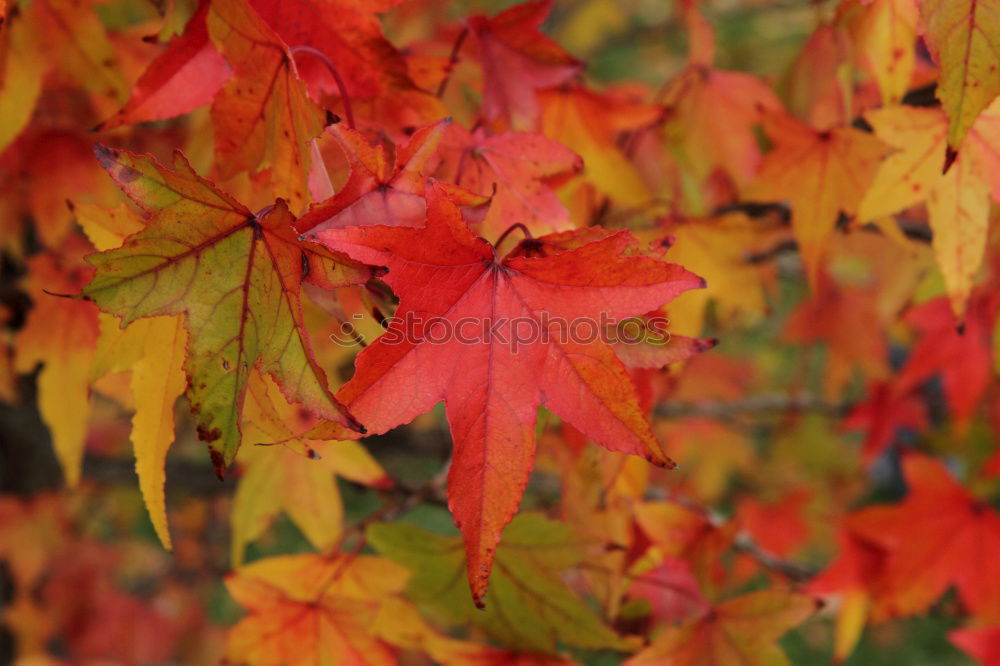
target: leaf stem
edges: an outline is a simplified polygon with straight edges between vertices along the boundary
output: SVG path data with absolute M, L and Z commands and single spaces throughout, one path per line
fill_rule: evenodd
M 319 59 L 327 68 L 333 77 L 335 81 L 344 105 L 345 114 L 348 125 L 351 129 L 355 129 L 355 124 L 350 97 L 348 93 L 346 85 L 338 70 L 329 58 L 321 51 L 311 46 L 305 45 L 297 45 L 289 48 L 289 51 L 293 56 L 299 53 L 307 53 Z
M 271 204 L 264 207 L 255 213 L 254 216 L 257 221 L 261 220 L 266 216 L 275 208 L 276 204 Z
M 468 28 L 464 28 L 456 39 L 449 57 L 444 78 L 441 82 L 436 92 L 436 97 L 441 98 L 445 92 L 454 68 L 458 61 L 458 54 L 469 32 Z
M 494 244 L 494 248 L 498 248 L 511 232 L 516 229 L 520 229 L 527 239 L 532 239 L 533 236 L 528 228 L 522 223 L 518 222 L 507 228 L 501 235 Z

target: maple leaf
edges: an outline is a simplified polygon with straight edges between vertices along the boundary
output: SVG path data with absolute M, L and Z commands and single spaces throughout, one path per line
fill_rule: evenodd
M 231 561 L 237 566 L 242 563 L 246 545 L 261 536 L 279 511 L 284 511 L 311 544 L 319 550 L 325 550 L 335 545 L 341 535 L 343 508 L 334 473 L 356 482 L 378 487 L 390 486 L 391 482 L 378 464 L 359 443 L 351 441 L 328 442 L 306 439 L 298 436 L 316 426 L 315 418 L 287 402 L 268 374 L 254 373 L 248 385 L 244 414 L 243 444 L 240 455 L 244 467 L 233 502 L 232 513 Z M 269 447 L 253 446 L 260 442 L 282 442 L 282 446 Z
M 647 204 L 650 198 L 648 188 L 635 167 L 617 145 L 617 134 L 652 124 L 661 116 L 662 110 L 657 106 L 642 104 L 609 94 L 600 94 L 577 84 L 539 92 L 539 101 L 542 107 L 541 123 L 543 135 L 573 148 L 584 160 L 582 177 L 599 191 L 624 205 L 635 206 Z
M 377 98 L 410 86 L 402 54 L 383 36 L 380 22 L 376 15 L 400 4 L 400 0 L 361 2 L 357 0 L 299 0 L 292 11 L 282 0 L 251 0 L 254 9 L 281 37 L 285 43 L 297 47 L 307 46 L 317 49 L 334 64 L 351 98 Z M 303 58 L 297 65 L 303 78 L 319 90 L 339 94 L 343 93 L 322 61 L 317 58 Z
M 38 378 L 39 411 L 51 434 L 53 447 L 68 485 L 73 488 L 79 482 L 89 408 L 90 367 L 99 333 L 97 311 L 92 303 L 56 297 L 51 294 L 76 294 L 90 277 L 93 271 L 81 259 L 88 249 L 80 236 L 70 236 L 59 254 L 45 252 L 29 259 L 30 279 L 26 287 L 36 304 L 14 340 L 15 355 L 14 370 L 21 373 L 32 372 L 39 363 L 44 364 Z
M 722 169 L 739 187 L 749 182 L 755 173 L 762 157 L 752 128 L 759 123 L 763 110 L 777 110 L 781 106 L 776 95 L 757 78 L 745 73 L 716 70 L 704 65 L 690 65 L 667 84 L 661 99 L 667 110 L 665 129 L 668 142 L 677 148 L 685 165 L 689 165 L 696 177 L 703 180 L 715 169 Z M 717 129 L 724 125 L 728 130 L 722 133 Z
M 271 0 L 252 0 L 250 4 L 255 12 L 285 44 L 316 49 L 335 65 L 352 97 L 371 97 L 384 94 L 393 83 L 398 86 L 406 83 L 405 65 L 401 56 L 382 35 L 378 21 L 372 12 L 387 9 L 371 3 L 360 5 L 350 0 L 336 1 L 332 0 L 300 1 L 291 12 L 282 3 Z M 151 62 L 136 84 L 126 105 L 101 125 L 101 129 L 112 129 L 121 125 L 167 118 L 183 114 L 211 101 L 222 86 L 235 75 L 226 60 L 209 38 L 206 20 L 210 3 L 200 4 L 185 26 L 182 34 L 172 39 L 163 52 Z M 333 90 L 340 93 L 320 59 L 303 58 L 294 65 L 304 81 L 316 84 L 318 90 Z M 336 16 L 336 26 L 331 21 L 330 16 Z M 260 75 L 255 71 L 251 79 Z
M 764 129 L 776 145 L 765 157 L 755 180 L 744 191 L 745 198 L 764 201 L 788 200 L 792 213 L 792 225 L 812 289 L 818 289 L 822 262 L 827 250 L 827 240 L 834 229 L 840 212 L 853 217 L 886 148 L 885 144 L 870 134 L 851 127 L 840 127 L 819 131 L 785 114 L 767 113 L 763 119 Z
M 552 180 L 579 172 L 583 167 L 581 158 L 568 148 L 540 134 L 525 132 L 508 132 L 490 136 L 481 128 L 471 133 L 456 124 L 450 127 L 450 134 L 442 149 L 456 153 L 450 160 L 448 172 L 455 183 L 481 195 L 492 197 L 488 212 L 481 225 L 481 236 L 494 240 L 515 223 L 524 224 L 531 232 L 541 234 L 552 231 L 561 231 L 570 227 L 569 214 L 549 184 Z
M 88 260 L 98 270 L 83 293 L 107 312 L 121 317 L 123 327 L 140 318 L 153 315 L 184 314 L 189 340 L 185 368 L 189 384 L 187 393 L 201 438 L 209 443 L 218 474 L 232 461 L 240 442 L 240 422 L 250 369 L 256 365 L 278 378 L 286 395 L 339 427 L 343 439 L 361 428 L 329 392 L 324 371 L 315 363 L 302 322 L 299 291 L 302 281 L 328 288 L 364 281 L 371 273 L 319 248 L 298 244 L 291 226 L 293 219 L 280 199 L 271 212 L 258 216 L 199 176 L 178 151 L 171 171 L 151 157 L 96 146 L 97 158 L 126 194 L 141 208 L 147 224 L 143 230 L 128 237 L 121 248 L 92 255 Z
M 40 0 L 26 6 L 26 17 L 31 23 L 35 32 L 35 43 L 45 45 L 48 58 L 88 90 L 112 103 L 121 104 L 127 96 L 127 88 L 117 55 L 105 29 L 92 3 L 75 0 Z
M 920 4 L 921 25 L 926 43 L 941 72 L 936 93 L 948 118 L 947 144 L 949 149 L 944 164 L 946 171 L 957 155 L 967 133 L 983 110 L 991 104 L 1000 93 L 1000 4 L 995 0 L 923 0 Z
M 469 580 L 475 602 L 482 603 L 499 534 L 515 513 L 532 466 L 536 412 L 540 403 L 609 449 L 638 454 L 663 466 L 672 464 L 653 437 L 625 368 L 608 345 L 597 339 L 579 340 L 554 332 L 547 344 L 536 336 L 524 345 L 514 341 L 515 321 L 523 321 L 539 334 L 582 316 L 616 321 L 648 311 L 688 289 L 702 287 L 704 281 L 680 267 L 648 257 L 627 255 L 634 241 L 626 231 L 547 257 L 517 256 L 519 249 L 537 247 L 545 239 L 527 240 L 502 260 L 485 240 L 474 237 L 440 186 L 434 186 L 428 193 L 427 227 L 420 229 L 382 226 L 324 230 L 307 236 L 365 263 L 389 267 L 385 279 L 401 301 L 387 334 L 358 354 L 355 375 L 337 395 L 374 434 L 410 421 L 443 399 L 455 444 L 449 476 L 449 504 L 466 540 Z M 428 343 L 444 326 L 474 325 L 476 337 L 464 345 L 465 328 L 441 343 Z
M 758 78 L 746 73 L 712 69 L 715 50 L 714 37 L 711 27 L 694 6 L 685 5 L 684 12 L 691 44 L 687 66 L 667 83 L 658 97 L 666 109 L 665 131 L 668 143 L 675 148 L 681 162 L 690 168 L 699 182 L 708 177 L 714 169 L 722 169 L 737 185 L 742 186 L 751 180 L 760 162 L 760 152 L 753 128 L 759 123 L 763 110 L 777 111 L 782 107 L 776 95 Z M 719 127 L 726 127 L 726 132 L 720 132 Z
M 550 11 L 555 0 L 538 0 L 518 4 L 490 18 L 480 15 L 469 17 L 466 21 L 469 31 L 477 37 L 480 47 L 480 59 L 484 73 L 482 115 L 487 121 L 504 117 L 512 128 L 520 130 L 536 129 L 539 109 L 535 94 L 537 90 L 557 86 L 565 83 L 582 70 L 583 64 L 538 30 Z
M 102 313 L 99 317 L 100 333 L 91 369 L 92 379 L 112 372 L 131 371 L 129 386 L 135 406 L 131 435 L 140 490 L 155 531 L 162 544 L 169 550 L 172 546 L 167 520 L 164 490 L 166 454 L 174 439 L 174 403 L 187 386 L 183 366 L 187 343 L 187 333 L 180 316 L 151 317 L 139 320 L 122 329 L 115 318 Z M 141 230 L 142 220 L 124 204 L 113 210 L 92 204 L 80 204 L 72 206 L 78 221 L 98 251 L 106 251 L 120 246 L 126 237 Z
M 168 550 L 172 545 L 167 520 L 164 491 L 166 454 L 174 439 L 174 404 L 187 385 L 183 366 L 188 338 L 181 316 L 148 317 L 134 322 L 122 330 L 116 318 L 103 314 L 100 318 L 100 335 L 91 373 L 95 378 L 111 372 L 131 371 L 129 385 L 135 405 L 131 435 L 140 490 L 158 538 Z
M 100 130 L 109 130 L 127 124 L 166 119 L 189 112 L 211 101 L 233 73 L 226 60 L 210 41 L 206 21 L 210 4 L 201 4 L 185 26 L 183 33 L 173 38 L 163 52 L 151 62 L 135 85 L 127 102 L 116 114 L 98 126 Z
M 728 320 L 742 317 L 752 321 L 758 320 L 767 311 L 763 284 L 770 267 L 747 261 L 748 254 L 772 247 L 777 237 L 787 235 L 787 230 L 768 229 L 762 221 L 752 219 L 741 213 L 730 213 L 721 216 L 705 218 L 667 219 L 658 231 L 668 233 L 675 239 L 669 253 L 672 260 L 683 265 L 696 266 L 708 284 L 705 290 L 689 294 L 670 307 L 676 321 L 671 326 L 671 332 L 696 333 L 700 331 L 709 302 L 713 301 L 719 309 L 721 318 Z
M 718 586 L 720 570 L 718 561 L 721 555 L 731 547 L 735 533 L 734 524 L 715 525 L 704 515 L 693 509 L 674 502 L 637 502 L 634 506 L 635 521 L 650 542 L 657 546 L 664 557 L 681 559 L 690 565 L 691 571 L 701 588 L 711 597 Z
M 404 568 L 384 558 L 338 554 L 333 556 L 295 555 L 268 558 L 243 567 L 226 579 L 226 587 L 235 600 L 250 612 L 230 630 L 227 643 L 227 656 L 232 660 L 249 666 L 351 664 L 362 666 L 390 666 L 396 663 L 392 648 L 371 634 L 383 600 L 401 591 L 406 583 L 407 573 Z
M 899 505 L 869 507 L 851 515 L 846 522 L 850 530 L 888 552 L 882 583 L 895 612 L 903 615 L 924 612 L 951 584 L 957 588 L 959 596 L 971 612 L 982 618 L 1000 619 L 1000 566 L 995 555 L 1000 545 L 1000 515 L 960 486 L 940 461 L 915 453 L 908 453 L 903 459 L 903 470 L 909 493 Z
M 777 640 L 788 631 L 801 623 L 816 611 L 817 603 L 812 597 L 778 590 L 761 590 L 720 602 L 712 607 L 702 616 L 678 627 L 667 627 L 650 646 L 625 663 L 629 666 L 659 665 L 682 666 L 727 666 L 731 664 L 744 664 L 748 666 L 785 666 L 791 663 L 776 644 Z
M 992 336 L 1000 301 L 994 292 L 979 292 L 972 295 L 964 325 L 961 330 L 957 330 L 948 314 L 948 304 L 945 298 L 934 299 L 911 310 L 906 316 L 907 321 L 921 332 L 921 338 L 914 346 L 896 380 L 899 391 L 906 392 L 915 389 L 923 382 L 937 374 L 941 374 L 946 400 L 958 428 L 965 428 L 973 416 L 990 381 L 990 365 L 992 357 Z
M 426 216 L 426 205 L 423 194 L 428 171 L 433 168 L 437 148 L 450 121 L 444 120 L 414 132 L 409 141 L 398 149 L 391 160 L 383 145 L 372 146 L 361 133 L 335 122 L 326 130 L 340 145 L 348 161 L 350 172 L 347 182 L 331 197 L 312 206 L 295 224 L 300 232 L 364 225 L 421 226 Z
M 858 208 L 858 219 L 864 222 L 898 212 L 921 202 L 926 202 L 930 224 L 934 233 L 932 241 L 936 260 L 947 285 L 955 315 L 961 318 L 986 246 L 990 196 L 1000 201 L 1000 106 L 1000 100 L 984 112 L 969 132 L 964 148 L 946 173 L 941 174 L 940 163 L 946 152 L 947 120 L 942 110 L 899 107 L 868 112 L 865 116 L 878 136 L 898 150 L 882 163 Z
M 927 429 L 928 421 L 923 402 L 914 394 L 901 392 L 892 382 L 872 382 L 867 389 L 868 397 L 862 402 L 854 406 L 841 422 L 844 429 L 863 429 L 867 431 L 863 447 L 863 455 L 865 462 L 870 463 L 884 451 L 894 443 L 898 428 L 906 428 L 919 432 Z
M 268 168 L 273 189 L 288 200 L 293 210 L 300 211 L 307 199 L 306 179 L 309 167 L 309 156 L 305 148 L 306 142 L 319 134 L 325 125 L 326 113 L 307 96 L 305 86 L 298 76 L 293 56 L 284 42 L 244 0 L 213 0 L 206 20 L 209 36 L 233 68 L 235 74 L 215 96 L 211 114 L 217 131 L 215 149 L 219 172 L 224 179 L 242 171 L 257 172 Z
M 463 546 L 460 538 L 438 535 L 411 525 L 379 523 L 371 525 L 366 532 L 367 539 L 378 551 L 414 571 L 407 593 L 415 602 L 430 604 L 444 619 L 454 623 L 472 621 L 507 647 L 552 653 L 558 642 L 585 648 L 627 649 L 629 643 L 615 634 L 561 581 L 560 572 L 581 562 L 582 554 L 573 544 L 572 531 L 568 525 L 549 520 L 537 514 L 522 514 L 511 522 L 497 551 L 491 601 L 484 611 L 479 611 L 469 603 L 461 581 Z

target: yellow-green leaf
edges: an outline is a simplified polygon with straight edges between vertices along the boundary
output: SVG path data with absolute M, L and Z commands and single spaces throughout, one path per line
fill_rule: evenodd
M 346 439 L 362 429 L 330 393 L 324 372 L 315 361 L 302 321 L 300 290 L 303 280 L 327 288 L 364 281 L 370 272 L 319 247 L 300 244 L 291 225 L 294 220 L 280 199 L 271 211 L 258 216 L 195 172 L 180 152 L 176 154 L 173 171 L 149 156 L 141 156 L 97 146 L 98 159 L 125 192 L 143 210 L 146 226 L 141 232 L 131 235 L 122 247 L 90 256 L 89 260 L 98 270 L 84 293 L 105 311 L 120 317 L 124 326 L 142 317 L 184 313 L 189 339 L 185 370 L 188 377 L 188 395 L 199 436 L 210 445 L 218 474 L 232 461 L 239 446 L 242 409 L 251 370 L 255 365 L 274 376 L 289 399 L 302 404 L 320 417 L 339 425 L 339 437 Z
M 553 652 L 558 642 L 585 648 L 628 649 L 630 644 L 603 623 L 580 598 L 576 596 L 560 578 L 560 572 L 581 562 L 582 554 L 573 546 L 570 526 L 533 514 L 521 514 L 510 523 L 497 550 L 491 580 L 491 591 L 484 610 L 477 610 L 470 600 L 464 579 L 465 557 L 461 538 L 438 535 L 407 524 L 374 523 L 367 531 L 368 541 L 381 553 L 411 569 L 413 573 L 409 589 L 410 598 L 433 608 L 445 620 L 455 623 L 473 622 L 508 648 L 548 652 Z
M 951 155 L 957 152 L 965 136 L 979 115 L 1000 93 L 1000 0 L 922 0 L 920 7 L 922 24 L 926 42 L 941 71 L 937 94 L 949 119 L 947 144 Z

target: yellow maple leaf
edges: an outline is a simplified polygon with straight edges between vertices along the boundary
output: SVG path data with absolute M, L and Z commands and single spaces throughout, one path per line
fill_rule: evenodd
M 787 201 L 791 207 L 793 229 L 811 285 L 814 289 L 818 286 L 821 265 L 826 254 L 829 235 L 833 232 L 839 214 L 854 215 L 882 156 L 887 150 L 886 145 L 875 136 L 852 127 L 840 127 L 819 131 L 785 114 L 769 113 L 764 116 L 763 128 L 775 143 L 775 149 L 766 155 L 755 180 L 749 184 L 743 195 L 749 200 Z
M 351 664 L 357 666 L 390 666 L 397 663 L 391 647 L 374 635 L 373 630 L 382 603 L 392 595 L 402 592 L 408 576 L 406 569 L 384 558 L 338 554 L 331 557 L 312 555 L 294 555 L 269 558 L 247 565 L 226 579 L 226 586 L 232 596 L 250 612 L 228 633 L 227 656 L 231 661 L 252 666 Z
M 977 272 L 981 264 L 985 248 L 991 189 L 994 199 L 1000 200 L 1000 122 L 1000 101 L 985 110 L 970 131 L 963 151 L 946 173 L 941 173 L 941 163 L 945 156 L 948 122 L 942 110 L 903 107 L 875 110 L 865 115 L 878 136 L 897 149 L 879 168 L 871 187 L 859 204 L 858 217 L 863 222 L 895 213 L 922 202 L 926 203 L 933 235 L 933 249 L 956 315 L 961 317 Z
M 987 108 L 1000 93 L 1000 3 L 996 0 L 924 0 L 921 4 L 921 21 L 926 42 L 933 57 L 941 69 L 937 95 L 948 118 L 947 144 L 949 149 L 948 163 L 959 149 L 966 135 L 982 111 Z
M 361 444 L 353 441 L 325 441 L 294 437 L 316 425 L 316 419 L 300 408 L 289 404 L 271 377 L 255 371 L 249 382 L 244 414 L 243 444 L 240 457 L 245 467 L 234 500 L 231 516 L 232 529 L 231 556 L 234 566 L 242 563 L 246 545 L 262 534 L 279 511 L 284 511 L 314 547 L 323 550 L 334 546 L 341 536 L 343 515 L 342 501 L 334 478 L 335 474 L 360 483 L 375 486 L 392 485 L 384 471 Z M 284 446 L 253 446 L 258 443 L 282 441 Z

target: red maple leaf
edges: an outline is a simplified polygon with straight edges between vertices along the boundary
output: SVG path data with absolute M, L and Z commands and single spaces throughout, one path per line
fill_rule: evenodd
M 448 150 L 450 159 L 447 168 L 455 183 L 483 196 L 494 196 L 489 211 L 481 226 L 481 235 L 493 240 L 514 223 L 521 222 L 534 232 L 543 233 L 570 228 L 569 214 L 550 185 L 583 170 L 582 159 L 567 147 L 538 133 L 507 132 L 490 136 L 482 127 L 472 132 L 454 123 L 449 129 L 443 147 Z
M 923 612 L 952 584 L 958 589 L 959 596 L 971 612 L 985 619 L 1000 619 L 1000 564 L 995 556 L 1000 548 L 1000 515 L 985 503 L 974 497 L 953 478 L 941 461 L 912 452 L 903 458 L 903 471 L 910 492 L 900 505 L 868 507 L 850 516 L 846 525 L 852 532 L 885 550 L 888 554 L 880 583 L 881 592 L 889 599 L 893 613 L 905 615 Z
M 405 145 L 398 147 L 394 155 L 389 155 L 383 145 L 372 146 L 362 134 L 338 122 L 328 126 L 327 131 L 341 146 L 350 168 L 348 180 L 338 192 L 324 201 L 314 204 L 297 222 L 296 226 L 301 231 L 362 225 L 421 226 L 425 216 L 425 203 L 423 195 L 428 170 L 433 167 L 437 157 L 435 151 L 450 120 L 443 120 L 416 131 Z
M 900 392 L 909 391 L 935 375 L 940 373 L 947 402 L 954 420 L 959 428 L 965 427 L 974 414 L 989 383 L 992 363 L 992 333 L 1000 301 L 995 293 L 987 290 L 973 293 L 969 301 L 964 326 L 956 329 L 947 297 L 938 298 L 921 305 L 907 313 L 906 320 L 922 333 L 921 338 L 914 346 L 896 381 Z
M 540 108 L 534 94 L 536 90 L 556 86 L 566 82 L 581 70 L 583 65 L 556 43 L 540 32 L 539 27 L 548 15 L 554 0 L 541 0 L 516 5 L 490 18 L 480 15 L 468 18 L 466 24 L 479 41 L 480 55 L 484 76 L 482 114 L 487 121 L 505 117 L 514 129 L 535 129 Z
M 625 366 L 597 331 L 600 319 L 616 321 L 646 313 L 686 290 L 703 286 L 703 280 L 680 267 L 637 252 L 631 232 L 623 231 L 547 256 L 529 256 L 545 237 L 525 240 L 503 259 L 489 243 L 473 235 L 440 185 L 429 188 L 426 228 L 375 226 L 323 229 L 308 236 L 364 262 L 389 267 L 385 279 L 401 301 L 387 332 L 357 356 L 355 377 L 337 394 L 372 433 L 381 433 L 417 417 L 443 399 L 455 445 L 448 486 L 449 505 L 465 539 L 468 575 L 475 603 L 482 604 L 499 535 L 517 509 L 533 463 L 537 406 L 543 405 L 608 449 L 637 454 L 665 467 L 673 465 L 653 435 Z
M 867 431 L 862 454 L 866 463 L 870 463 L 887 448 L 895 442 L 897 430 L 901 428 L 907 428 L 917 431 L 922 431 L 927 428 L 928 420 L 923 403 L 916 394 L 900 392 L 892 382 L 872 382 L 868 388 L 868 398 L 853 407 L 840 424 L 846 429 L 863 429 Z

